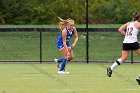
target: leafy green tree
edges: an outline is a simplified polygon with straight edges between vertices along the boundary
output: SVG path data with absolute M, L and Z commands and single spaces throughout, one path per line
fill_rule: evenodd
M 0 24 L 57 24 L 58 21 L 57 16 L 59 16 L 65 19 L 65 18 L 69 18 L 69 17 L 75 20 L 75 22 L 81 24 L 85 23 L 86 13 L 86 8 L 85 4 L 86 0 L 0 0 Z M 136 11 L 140 12 L 139 8 L 140 2 L 140 0 L 89 0 L 89 23 L 113 23 L 124 23 L 131 20 L 131 16 L 132 12 Z
M 130 5 L 131 4 L 127 1 L 129 0 L 119 0 L 119 2 L 116 9 L 115 10 L 116 14 L 115 21 L 118 23 L 126 23 L 126 22 L 131 20 L 132 11 L 131 7 L 132 8 Z

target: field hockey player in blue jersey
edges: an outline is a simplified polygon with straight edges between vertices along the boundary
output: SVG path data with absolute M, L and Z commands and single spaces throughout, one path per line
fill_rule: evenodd
M 61 31 L 59 36 L 58 37 L 56 41 L 56 44 L 58 48 L 63 56 L 62 58 L 58 59 L 54 59 L 55 63 L 56 61 L 57 66 L 59 69 L 58 74 L 64 75 L 65 74 L 69 74 L 69 72 L 66 72 L 65 69 L 67 62 L 73 59 L 74 59 L 73 49 L 74 49 L 78 41 L 78 36 L 77 31 L 74 25 L 74 20 L 70 19 L 70 18 L 65 20 L 59 17 L 57 18 L 61 21 L 59 23 L 60 31 Z M 75 38 L 74 42 L 73 42 L 71 46 L 70 41 L 70 40 L 72 37 L 73 35 Z

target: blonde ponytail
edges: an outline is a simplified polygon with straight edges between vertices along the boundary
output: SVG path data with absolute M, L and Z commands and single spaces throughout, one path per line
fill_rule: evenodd
M 67 24 L 67 20 L 61 19 L 63 18 L 58 17 L 59 21 L 60 19 L 59 25 L 59 29 L 60 27 L 61 31 L 65 28 Z

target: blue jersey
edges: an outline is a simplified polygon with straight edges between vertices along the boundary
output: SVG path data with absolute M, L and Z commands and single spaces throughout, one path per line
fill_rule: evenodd
M 71 33 L 68 29 L 68 27 L 66 27 L 66 35 L 67 33 L 66 38 L 66 43 L 67 47 L 70 47 L 70 39 L 73 35 L 74 33 L 74 29 L 73 27 Z M 64 48 L 62 37 L 62 32 L 61 32 L 56 41 L 57 46 L 60 51 L 63 47 Z

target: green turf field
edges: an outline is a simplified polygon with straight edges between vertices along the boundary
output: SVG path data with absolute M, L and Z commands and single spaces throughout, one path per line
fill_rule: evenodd
M 124 64 L 115 70 L 112 77 L 107 77 L 106 72 L 106 67 L 110 66 L 112 64 L 98 64 L 70 63 L 67 66 L 67 71 L 71 72 L 70 73 L 69 75 L 57 75 L 57 69 L 55 64 L 17 64 L 19 63 L 11 64 L 2 64 L 1 62 L 0 67 L 0 93 L 139 93 L 140 91 L 140 87 L 135 80 L 138 75 L 139 74 L 140 74 L 139 64 L 132 64 L 134 65 L 128 64 Z
M 39 33 L 37 32 L 0 32 L 0 60 L 40 60 L 40 43 Z M 120 57 L 122 45 L 123 38 L 119 33 L 115 32 L 89 32 L 89 60 L 101 60 L 108 61 L 113 60 L 113 61 Z M 43 60 L 54 60 L 52 59 L 57 58 L 61 57 L 60 51 L 57 49 L 56 44 L 56 39 L 59 33 L 59 32 L 52 33 L 50 32 L 44 32 L 42 33 L 43 37 L 42 38 L 43 42 L 42 47 L 43 45 Z M 86 40 L 85 33 L 83 32 L 79 32 L 79 40 L 75 49 L 74 48 L 75 59 L 73 60 L 84 61 L 86 60 Z M 134 59 L 139 62 L 140 58 L 138 56 L 134 55 Z

